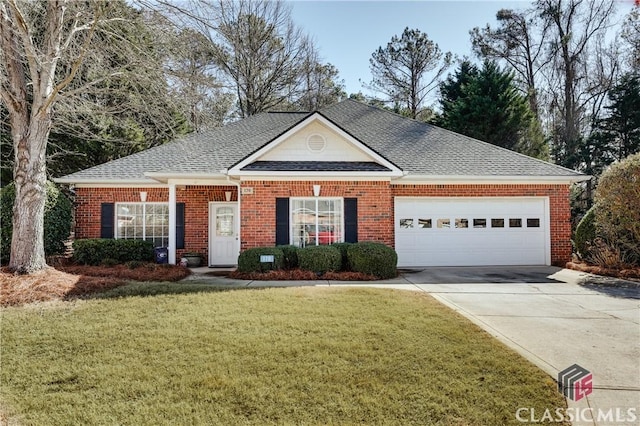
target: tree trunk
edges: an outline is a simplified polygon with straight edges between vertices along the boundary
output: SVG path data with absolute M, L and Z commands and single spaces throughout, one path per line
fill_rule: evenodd
M 33 115 L 29 126 L 25 123 L 13 123 L 15 129 L 21 129 L 13 132 L 15 151 L 15 160 L 14 173 L 16 196 L 13 211 L 13 230 L 9 268 L 13 271 L 20 273 L 31 273 L 42 269 L 46 267 L 44 248 L 44 212 L 46 200 L 46 165 L 45 160 L 46 146 L 51 126 L 51 117 L 49 113 Z

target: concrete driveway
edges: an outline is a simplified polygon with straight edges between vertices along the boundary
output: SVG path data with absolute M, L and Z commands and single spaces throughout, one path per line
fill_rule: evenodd
M 515 268 L 429 268 L 422 271 L 405 271 L 403 279 L 418 289 L 429 293 L 438 300 L 466 317 L 534 363 L 554 378 L 564 369 L 576 363 L 593 374 L 593 393 L 579 401 L 568 400 L 569 406 L 579 418 L 574 424 L 604 425 L 609 424 L 640 424 L 640 294 L 639 283 L 618 281 L 619 288 L 610 286 L 615 280 L 557 268 L 541 267 Z M 523 409 L 520 416 L 531 421 L 539 420 L 544 413 L 532 413 Z M 554 416 L 555 407 L 549 407 Z

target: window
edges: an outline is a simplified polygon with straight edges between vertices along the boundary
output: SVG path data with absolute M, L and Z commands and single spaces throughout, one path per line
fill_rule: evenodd
M 437 228 L 450 228 L 450 219 L 438 219 L 437 222 Z
M 404 229 L 413 228 L 413 219 L 400 219 L 400 228 Z
M 504 219 L 498 218 L 494 218 L 492 219 L 491 220 L 491 227 L 494 228 L 504 228 L 505 224 L 505 223 Z
M 139 239 L 152 241 L 155 247 L 168 246 L 169 225 L 169 208 L 168 203 L 128 203 L 124 204 L 117 204 L 116 215 L 116 226 L 115 239 Z
M 518 218 L 510 218 L 509 221 L 509 227 L 512 228 L 521 228 L 522 226 L 522 219 Z
M 309 245 L 326 245 L 344 241 L 343 222 L 343 200 L 332 198 L 316 198 L 302 199 L 291 199 L 291 232 L 292 244 L 301 247 Z
M 540 219 L 538 218 L 528 218 L 527 221 L 527 228 L 539 228 L 540 226 Z
M 418 219 L 418 227 L 421 228 L 432 228 L 432 220 L 430 219 Z
M 458 228 L 468 228 L 469 221 L 468 220 L 468 219 L 457 218 L 455 221 L 455 227 Z
M 487 226 L 487 220 L 485 219 L 473 219 L 473 227 L 476 228 L 486 228 Z

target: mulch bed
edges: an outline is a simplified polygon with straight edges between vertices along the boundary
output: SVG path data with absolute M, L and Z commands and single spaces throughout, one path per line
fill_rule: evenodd
M 22 305 L 30 303 L 69 299 L 92 293 L 104 291 L 123 285 L 130 281 L 178 281 L 189 275 L 190 271 L 184 267 L 169 265 L 158 265 L 149 263 L 132 268 L 125 265 L 103 266 L 67 265 L 54 268 L 50 267 L 37 273 L 26 275 L 19 275 L 11 273 L 5 268 L 0 269 L 0 307 Z
M 617 269 L 605 268 L 581 262 L 567 262 L 566 268 L 597 275 L 612 277 L 635 281 L 640 281 L 640 267 L 627 269 Z

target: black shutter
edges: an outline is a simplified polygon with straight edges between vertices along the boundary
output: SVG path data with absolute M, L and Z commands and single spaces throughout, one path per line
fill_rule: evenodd
M 185 203 L 176 203 L 176 249 L 185 249 Z
M 276 245 L 286 245 L 290 244 L 289 210 L 289 198 L 276 198 Z
M 344 212 L 345 234 L 345 242 L 354 243 L 358 242 L 358 231 L 357 227 L 358 223 L 357 202 L 357 198 L 344 198 Z
M 100 238 L 105 238 L 110 239 L 114 238 L 114 227 L 115 219 L 114 215 L 115 211 L 114 210 L 115 206 L 114 203 L 101 203 L 101 217 L 100 221 L 101 227 Z

